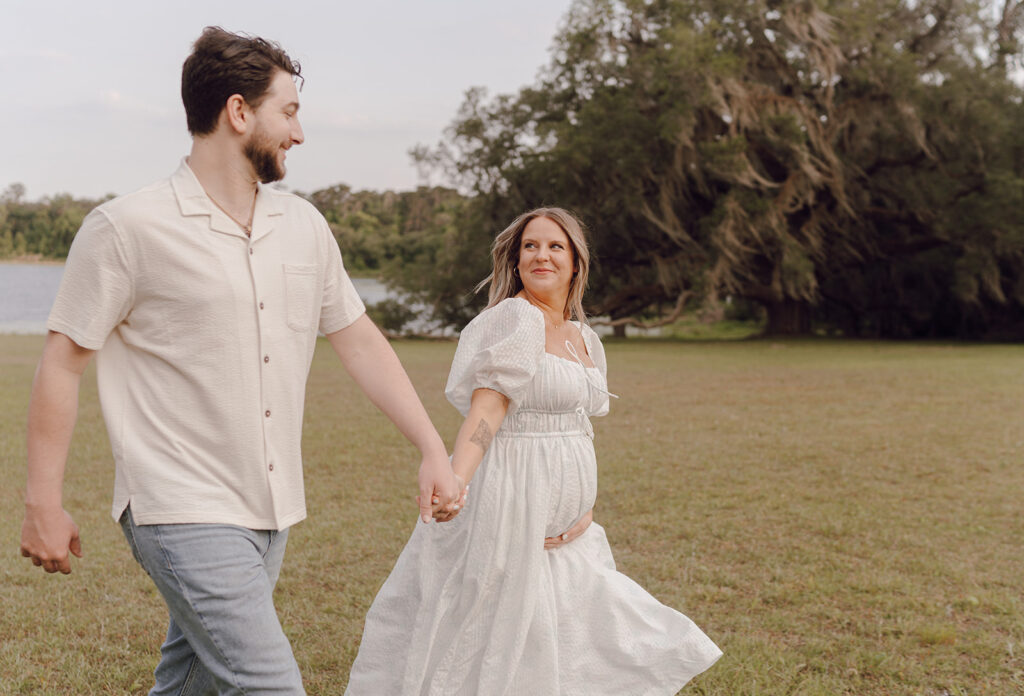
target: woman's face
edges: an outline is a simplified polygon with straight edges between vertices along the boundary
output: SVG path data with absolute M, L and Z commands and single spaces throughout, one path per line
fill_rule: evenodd
M 534 295 L 566 298 L 576 269 L 573 248 L 567 235 L 557 223 L 546 217 L 533 218 L 525 227 L 520 242 L 518 266 L 519 275 L 527 292 Z

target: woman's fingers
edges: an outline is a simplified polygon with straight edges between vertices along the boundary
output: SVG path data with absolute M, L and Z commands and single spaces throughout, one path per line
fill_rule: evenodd
M 593 511 L 589 510 L 569 531 L 555 537 L 549 537 L 545 539 L 544 546 L 545 549 L 553 549 L 570 542 L 582 535 L 589 526 L 593 520 Z

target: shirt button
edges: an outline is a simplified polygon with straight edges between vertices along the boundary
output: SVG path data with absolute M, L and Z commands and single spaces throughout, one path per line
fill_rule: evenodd
M 261 302 L 259 302 L 259 309 L 262 310 L 264 309 L 264 304 L 261 300 Z
M 249 251 L 249 255 L 253 255 L 254 253 L 253 247 L 252 249 L 250 246 Z
M 271 412 L 269 409 L 265 411 L 265 417 L 269 418 L 271 416 Z
M 268 355 L 265 355 L 263 360 L 265 364 L 266 363 L 270 363 L 269 362 L 270 359 Z
M 271 462 L 271 464 L 269 464 L 269 471 L 274 471 L 274 466 Z

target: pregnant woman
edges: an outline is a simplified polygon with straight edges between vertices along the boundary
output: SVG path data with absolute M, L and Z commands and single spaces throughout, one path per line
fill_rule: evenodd
M 586 696 L 671 695 L 721 657 L 721 651 L 688 617 L 660 603 L 616 569 L 603 528 L 591 521 L 598 477 L 589 417 L 608 413 L 605 354 L 597 336 L 583 320 L 582 302 L 590 256 L 579 222 L 562 208 L 542 208 L 523 214 L 495 239 L 489 287 L 489 306 L 462 331 L 445 394 L 466 418 L 458 433 L 453 456 L 454 473 L 473 486 L 466 508 L 445 524 L 418 525 L 370 609 L 346 693 L 350 696 Z

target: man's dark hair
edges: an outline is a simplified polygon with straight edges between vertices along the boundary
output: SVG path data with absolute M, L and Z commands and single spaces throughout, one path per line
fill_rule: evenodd
M 228 98 L 235 94 L 240 94 L 251 108 L 256 109 L 265 97 L 277 70 L 282 70 L 301 79 L 301 65 L 296 61 L 292 60 L 278 44 L 261 38 L 232 33 L 215 26 L 206 27 L 194 44 L 192 53 L 183 64 L 181 91 L 189 130 L 194 136 L 207 135 L 215 130 L 218 117 Z

